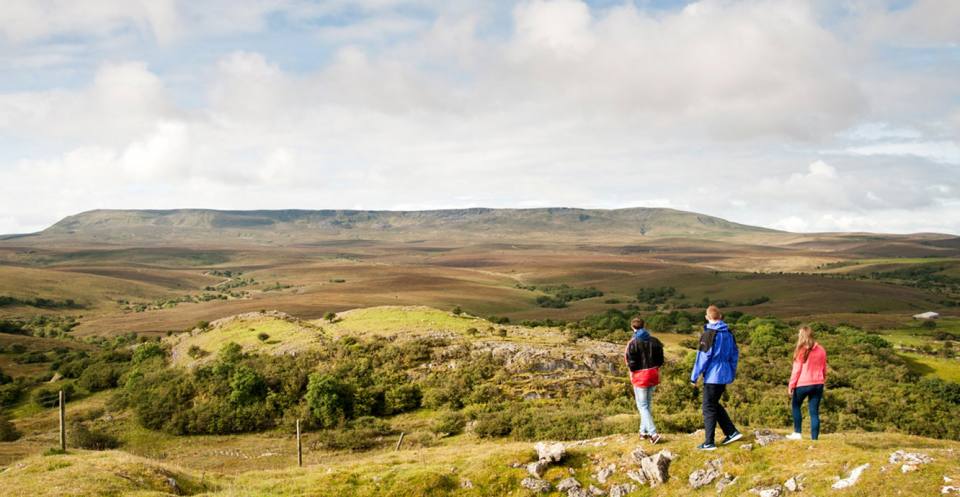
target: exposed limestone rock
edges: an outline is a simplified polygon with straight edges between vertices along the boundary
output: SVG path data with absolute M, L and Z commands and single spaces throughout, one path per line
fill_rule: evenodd
M 600 469 L 594 477 L 599 483 L 604 484 L 606 483 L 607 479 L 611 477 L 616 471 L 616 466 L 612 463 L 607 466 Z
M 611 497 L 626 497 L 628 494 L 636 489 L 636 486 L 631 484 L 618 484 L 620 485 L 615 485 L 610 488 L 609 495 Z
M 538 442 L 534 447 L 538 455 L 538 459 L 541 461 L 552 462 L 559 462 L 566 454 L 564 443 L 556 443 Z
M 631 479 L 642 485 L 644 485 L 648 482 L 642 470 L 631 470 L 627 472 L 627 476 Z
M 603 490 L 593 485 L 590 485 L 587 490 L 588 491 L 590 496 L 595 497 L 601 497 L 606 495 L 606 491 Z
M 527 465 L 527 470 L 533 477 L 537 478 L 541 478 L 549 463 L 543 460 L 538 460 Z
M 725 488 L 733 484 L 737 481 L 737 478 L 733 476 L 726 472 L 716 483 L 715 487 L 718 494 L 723 492 Z
M 785 437 L 770 430 L 759 430 L 754 432 L 756 443 L 761 446 L 765 446 L 777 441 L 783 440 Z
M 770 487 L 756 488 L 750 490 L 750 492 L 755 494 L 761 497 L 780 497 L 783 493 L 783 488 L 779 485 L 775 485 Z
M 749 451 L 753 450 L 753 444 L 742 444 L 740 447 L 741 450 Z
M 838 479 L 832 486 L 832 488 L 837 490 L 851 487 L 857 483 L 862 474 L 871 464 L 867 463 L 853 469 L 847 477 L 842 479 Z
M 902 450 L 898 450 L 890 455 L 889 460 L 890 463 L 897 464 L 903 463 L 900 470 L 904 473 L 915 471 L 917 471 L 921 465 L 930 463 L 934 459 L 928 455 L 921 453 L 910 453 Z
M 802 476 L 794 476 L 784 482 L 783 486 L 787 491 L 792 492 L 797 492 L 803 490 L 802 480 Z
M 464 489 L 470 489 L 474 488 L 474 486 L 471 480 L 466 478 L 462 478 L 460 483 L 460 487 Z
M 631 456 L 636 463 L 638 464 L 649 455 L 647 453 L 642 447 L 637 447 L 631 452 Z
M 573 477 L 569 477 L 562 480 L 558 483 L 556 487 L 558 491 L 562 492 L 566 492 L 572 489 L 581 488 L 581 484 Z
M 535 492 L 542 493 L 546 493 L 550 492 L 551 488 L 551 484 L 548 482 L 538 478 L 526 477 L 521 482 L 521 486 Z
M 652 487 L 665 483 L 669 478 L 669 468 L 672 458 L 664 454 L 665 451 L 662 451 L 641 460 L 641 468 L 645 477 Z
M 689 475 L 688 482 L 693 489 L 697 489 L 710 484 L 721 477 L 722 463 L 721 458 L 707 462 L 704 467 L 705 468 L 698 469 Z

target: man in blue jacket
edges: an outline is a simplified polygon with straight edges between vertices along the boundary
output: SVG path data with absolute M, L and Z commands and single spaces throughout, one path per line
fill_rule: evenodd
M 712 305 L 707 308 L 706 317 L 708 321 L 701 336 L 695 364 L 691 376 L 691 382 L 694 386 L 702 374 L 704 379 L 702 408 L 704 420 L 705 442 L 696 448 L 703 450 L 715 450 L 715 427 L 719 424 L 725 436 L 721 444 L 726 445 L 742 438 L 742 434 L 736 428 L 720 401 L 727 385 L 734 381 L 738 362 L 738 349 L 732 332 L 722 320 L 722 315 L 717 307 Z

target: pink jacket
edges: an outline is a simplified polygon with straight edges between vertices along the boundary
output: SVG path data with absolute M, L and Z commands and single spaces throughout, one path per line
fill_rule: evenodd
M 825 349 L 817 342 L 809 353 L 806 363 L 801 362 L 803 357 L 795 359 L 793 365 L 789 386 L 790 390 L 803 386 L 825 384 L 827 363 L 827 358 Z

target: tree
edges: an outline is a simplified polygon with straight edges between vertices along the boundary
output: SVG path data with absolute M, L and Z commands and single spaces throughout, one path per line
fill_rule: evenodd
M 230 401 L 234 404 L 240 405 L 247 404 L 260 400 L 266 395 L 267 389 L 266 383 L 262 376 L 252 369 L 246 366 L 240 366 L 235 371 L 231 378 L 230 385 L 231 390 L 230 397 Z
M 309 376 L 306 397 L 307 404 L 310 414 L 317 425 L 323 428 L 336 427 L 352 417 L 353 405 L 353 390 L 350 385 L 329 374 L 314 373 Z

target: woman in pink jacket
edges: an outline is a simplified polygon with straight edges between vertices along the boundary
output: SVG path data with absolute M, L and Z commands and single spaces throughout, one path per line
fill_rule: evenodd
M 786 437 L 795 441 L 802 439 L 802 416 L 801 407 L 805 398 L 809 398 L 808 407 L 811 420 L 811 440 L 817 440 L 819 436 L 820 421 L 819 416 L 819 407 L 823 396 L 827 365 L 827 358 L 825 349 L 814 340 L 813 331 L 810 327 L 804 326 L 799 329 L 798 339 L 794 354 L 794 361 L 789 386 L 789 393 L 792 398 L 792 406 L 794 425 L 794 432 Z

